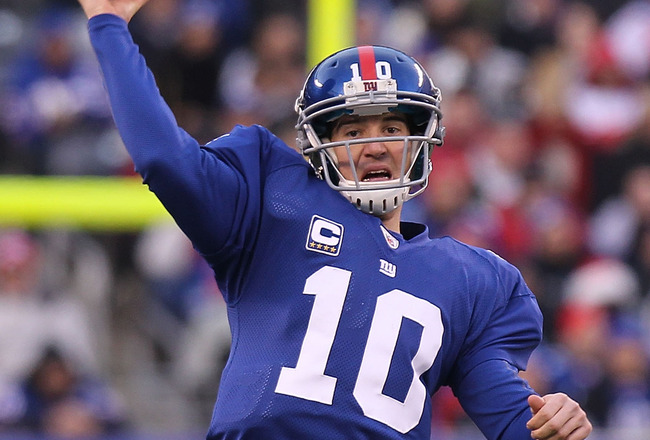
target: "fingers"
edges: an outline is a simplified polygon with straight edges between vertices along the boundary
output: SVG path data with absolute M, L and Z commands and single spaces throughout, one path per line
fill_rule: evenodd
M 587 418 L 586 414 L 577 403 L 564 394 L 560 393 L 542 397 L 536 396 L 529 397 L 529 404 L 534 415 L 527 424 L 527 428 L 531 430 L 531 437 L 540 440 L 581 440 L 587 437 L 591 433 L 592 427 Z
M 86 15 L 89 19 L 96 15 L 105 14 L 114 14 L 129 22 L 136 12 L 144 6 L 148 0 L 78 0 Z
M 570 432 L 567 430 L 563 430 L 554 434 L 544 437 L 538 437 L 535 433 L 531 433 L 531 438 L 538 440 L 583 440 L 588 437 L 592 430 L 591 425 L 587 426 L 582 425 Z
M 116 10 L 110 1 L 104 0 L 78 0 L 88 19 L 98 15 L 106 13 L 116 14 Z
M 533 414 L 533 415 L 537 413 L 542 407 L 545 403 L 543 398 L 537 395 L 533 394 L 529 396 L 528 401 L 530 407 Z

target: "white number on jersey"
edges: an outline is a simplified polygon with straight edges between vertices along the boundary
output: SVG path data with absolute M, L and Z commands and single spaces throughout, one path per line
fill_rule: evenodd
M 403 291 L 395 289 L 378 297 L 367 342 L 353 394 L 366 416 L 385 424 L 402 433 L 406 433 L 417 425 L 422 415 L 428 394 L 418 377 L 432 366 L 441 346 L 444 329 L 439 308 L 429 302 Z M 325 266 L 309 277 L 305 284 L 304 294 L 316 296 L 297 363 L 295 368 L 283 366 L 275 392 L 331 405 L 337 379 L 324 373 L 340 319 L 352 272 L 338 268 Z M 404 402 L 383 394 L 382 390 L 388 377 L 391 360 L 396 346 L 403 317 L 411 319 L 423 327 L 419 349 L 411 361 L 412 372 L 411 383 Z

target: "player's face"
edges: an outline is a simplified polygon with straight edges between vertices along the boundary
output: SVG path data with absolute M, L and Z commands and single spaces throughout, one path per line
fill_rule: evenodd
M 399 178 L 402 162 L 404 143 L 401 139 L 395 142 L 375 141 L 350 146 L 350 154 L 345 146 L 335 147 L 333 150 L 343 177 L 349 180 L 355 180 L 350 163 L 350 155 L 360 181 L 371 182 L 379 182 Z M 335 142 L 374 137 L 408 136 L 409 132 L 406 116 L 398 112 L 392 112 L 379 115 L 362 116 L 354 115 L 345 115 L 339 118 L 335 123 L 332 130 L 331 141 Z

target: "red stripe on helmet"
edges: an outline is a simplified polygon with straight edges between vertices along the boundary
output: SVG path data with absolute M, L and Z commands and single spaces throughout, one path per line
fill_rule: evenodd
M 375 59 L 374 49 L 370 46 L 360 46 L 358 48 L 360 64 L 360 73 L 363 80 L 376 80 L 377 78 L 376 74 Z

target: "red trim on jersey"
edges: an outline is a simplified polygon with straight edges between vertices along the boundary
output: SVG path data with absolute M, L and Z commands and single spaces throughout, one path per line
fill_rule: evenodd
M 376 74 L 375 59 L 374 49 L 370 46 L 360 46 L 358 48 L 360 64 L 360 73 L 363 80 L 376 80 L 377 78 Z

